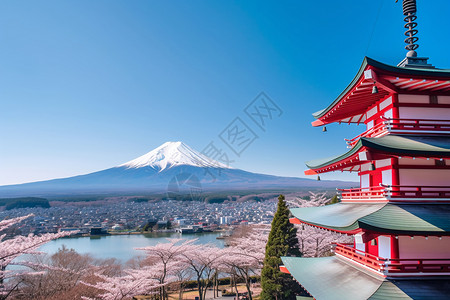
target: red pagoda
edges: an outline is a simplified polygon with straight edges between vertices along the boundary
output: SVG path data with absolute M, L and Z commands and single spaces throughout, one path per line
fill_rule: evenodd
M 306 163 L 309 168 L 304 174 L 315 175 L 332 171 L 358 172 L 361 187 L 353 189 L 339 190 L 341 203 L 321 207 L 293 208 L 291 223 L 304 224 L 354 236 L 353 244 L 336 244 L 334 256 L 317 258 L 283 257 L 281 270 L 290 274 L 316 299 L 334 300 L 345 299 L 450 299 L 450 70 L 437 69 L 426 62 L 428 58 L 417 57 L 416 16 L 416 4 L 414 0 L 403 0 L 403 7 L 407 31 L 407 57 L 397 66 L 390 66 L 366 57 L 354 79 L 329 106 L 313 115 L 316 119 L 311 125 L 320 126 L 332 123 L 352 123 L 365 125 L 366 131 L 347 141 L 349 151 L 331 158 L 315 160 Z

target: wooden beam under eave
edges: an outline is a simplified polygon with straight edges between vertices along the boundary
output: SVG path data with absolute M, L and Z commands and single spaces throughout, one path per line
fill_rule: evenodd
M 356 101 L 357 101 L 358 106 L 362 105 L 363 104 L 375 104 L 375 102 L 379 101 L 379 99 L 383 98 L 388 95 L 390 95 L 387 93 L 378 93 L 376 97 L 371 94 L 363 96 L 356 97 L 351 100 Z M 353 104 L 349 104 L 353 107 L 355 105 Z M 377 97 L 379 96 L 381 96 L 382 97 Z
M 378 75 L 375 69 L 370 69 L 366 71 L 365 70 L 364 75 L 367 80 L 373 80 L 375 84 L 375 82 L 385 90 L 389 93 L 396 93 L 398 89 L 398 88 L 387 80 Z
M 402 88 L 407 85 L 413 83 L 419 83 L 423 81 L 420 79 L 407 79 L 409 80 L 405 80 L 399 83 L 396 83 L 395 86 Z
M 412 87 L 425 83 L 425 81 L 421 80 L 421 81 L 410 83 L 412 84 L 408 84 L 400 87 L 403 89 L 410 89 L 408 88 Z
M 398 87 L 397 86 L 392 84 L 388 81 L 381 78 L 380 77 L 377 81 L 377 84 L 381 86 L 387 93 L 388 94 L 390 94 L 397 93 L 398 89 Z
M 357 114 L 359 115 L 354 115 L 353 117 L 349 118 L 348 123 L 357 123 L 357 121 L 361 118 L 361 114 Z
M 358 119 L 357 124 L 359 125 L 362 120 L 365 116 L 365 113 L 361 114 L 361 117 Z
M 366 90 L 371 89 L 373 84 L 367 85 L 367 84 L 363 86 L 361 85 L 355 89 L 358 91 L 362 91 Z
M 439 82 L 437 82 L 433 80 L 433 81 L 422 84 L 423 85 L 413 87 L 412 90 L 416 90 L 416 88 L 419 92 L 420 91 L 432 88 L 432 86 L 438 83 Z
M 450 81 L 447 81 L 436 85 L 431 89 L 428 91 L 436 91 L 442 89 L 441 87 L 444 86 L 449 85 L 450 87 Z

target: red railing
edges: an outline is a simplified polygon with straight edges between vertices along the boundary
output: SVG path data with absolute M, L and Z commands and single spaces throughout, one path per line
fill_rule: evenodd
M 336 244 L 335 253 L 341 255 L 371 268 L 377 271 L 382 271 L 383 269 L 385 260 L 383 258 L 361 251 L 355 249 L 355 248 L 347 246 L 343 244 Z
M 444 120 L 410 119 L 397 119 L 385 118 L 383 117 L 385 125 L 389 131 L 396 130 L 400 130 L 411 131 L 409 130 L 417 131 L 450 132 L 450 120 Z
M 450 198 L 450 186 L 409 186 L 391 185 L 393 186 L 382 185 L 386 192 L 386 196 L 392 198 Z
M 345 139 L 346 143 L 347 143 L 348 147 L 352 148 L 359 140 L 362 137 L 371 137 L 378 136 L 385 132 L 388 132 L 386 126 L 383 121 L 381 122 L 357 136 L 351 139 Z
M 386 275 L 394 275 L 402 273 L 412 274 L 415 273 L 450 273 L 450 259 L 387 259 L 361 251 L 344 244 L 336 244 L 335 253 L 382 273 Z
M 414 133 L 421 132 L 444 133 L 450 133 L 450 120 L 438 120 L 416 119 L 397 119 L 381 117 L 384 120 L 357 136 L 351 139 L 345 139 L 345 140 L 350 148 L 354 146 L 358 142 L 361 137 L 376 137 L 386 133 L 394 131 L 397 133 Z
M 340 193 L 340 199 L 345 202 L 364 201 L 371 201 L 385 200 L 383 201 L 395 200 L 399 198 L 404 198 L 413 200 L 416 199 L 435 199 L 450 198 L 450 186 L 411 186 L 389 185 L 381 185 L 379 186 L 363 188 L 345 189 L 337 189 Z
M 377 186 L 379 187 L 358 188 L 350 189 L 336 189 L 340 192 L 341 200 L 376 200 L 385 199 L 386 195 L 386 188 L 382 186 Z
M 403 273 L 450 273 L 450 259 L 388 259 L 386 263 L 385 270 L 388 274 Z

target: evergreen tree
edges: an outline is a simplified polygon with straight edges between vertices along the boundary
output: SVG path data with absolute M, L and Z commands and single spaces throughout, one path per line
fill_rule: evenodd
M 335 204 L 340 202 L 340 201 L 337 194 L 336 195 L 335 194 L 327 204 L 326 202 L 326 205 Z
M 297 229 L 289 221 L 290 212 L 286 204 L 284 195 L 278 196 L 278 207 L 271 225 L 271 230 L 267 244 L 263 268 L 261 274 L 262 292 L 260 298 L 262 300 L 268 300 L 295 299 L 297 293 L 300 293 L 302 289 L 293 279 L 291 275 L 283 273 L 279 270 L 279 266 L 282 265 L 281 256 L 301 256 L 298 243 L 297 234 Z

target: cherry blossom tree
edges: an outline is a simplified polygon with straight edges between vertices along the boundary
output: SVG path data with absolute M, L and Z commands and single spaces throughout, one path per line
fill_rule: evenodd
M 23 275 L 14 280 L 20 280 L 20 288 L 11 295 L 15 299 L 29 299 L 30 297 L 36 300 L 41 300 L 60 299 L 64 298 L 69 299 L 79 299 L 82 295 L 87 296 L 87 294 L 94 296 L 97 290 L 93 289 L 87 289 L 92 293 L 87 293 L 86 286 L 80 284 L 81 280 L 91 282 L 92 279 L 96 280 L 92 274 L 101 267 L 103 275 L 119 275 L 122 270 L 121 264 L 115 259 L 96 259 L 87 254 L 79 254 L 73 249 L 69 249 L 64 244 L 56 253 L 49 255 L 44 253 L 39 255 L 33 255 L 27 265 L 36 272 L 42 273 L 38 275 Z
M 297 235 L 299 243 L 299 247 L 304 257 L 317 257 L 326 256 L 331 254 L 332 246 L 335 243 L 347 243 L 352 242 L 352 237 L 347 235 L 331 231 L 327 231 L 323 229 L 307 225 L 301 225 L 297 226 Z
M 222 262 L 221 260 L 226 253 L 223 249 L 207 244 L 208 245 L 191 245 L 184 250 L 186 250 L 183 254 L 183 261 L 191 271 L 196 279 L 197 283 L 199 298 L 200 300 L 204 300 L 206 295 L 207 288 L 216 272 L 219 269 Z
M 198 248 L 198 246 L 193 245 L 196 241 L 196 239 L 191 240 L 173 239 L 168 239 L 168 243 L 160 243 L 154 246 L 152 246 L 137 248 L 137 250 L 145 251 L 146 255 L 146 263 L 150 265 L 155 264 L 160 264 L 161 268 L 161 275 L 158 279 L 161 286 L 160 299 L 168 299 L 168 295 L 166 290 L 167 276 L 174 276 L 177 272 L 180 276 L 180 270 L 184 269 L 188 266 L 184 263 L 183 264 L 182 255 L 189 249 Z
M 235 274 L 244 280 L 250 300 L 252 300 L 251 285 L 250 276 L 259 274 L 262 267 L 265 256 L 265 246 L 266 246 L 270 229 L 268 226 L 261 226 L 257 227 L 254 227 L 247 231 L 245 235 L 236 238 L 229 241 L 229 247 L 225 249 L 226 254 L 222 260 L 223 264 L 229 268 L 230 275 Z
M 100 291 L 95 298 L 87 297 L 81 297 L 85 300 L 95 300 L 99 299 L 106 300 L 119 300 L 143 294 L 150 294 L 155 293 L 162 286 L 159 279 L 161 275 L 161 265 L 156 265 L 149 267 L 149 266 L 138 269 L 130 269 L 124 270 L 122 275 L 118 276 L 109 276 L 101 274 L 101 271 L 95 274 L 97 278 L 97 282 L 93 284 L 92 283 L 82 282 L 86 286 L 95 288 Z
M 132 268 L 124 270 L 122 275 L 118 276 L 105 276 L 100 270 L 96 272 L 97 282 L 93 283 L 83 282 L 84 285 L 95 288 L 101 291 L 96 298 L 85 297 L 82 299 L 92 299 L 117 300 L 143 294 L 155 294 L 159 293 L 159 299 L 168 299 L 167 285 L 180 279 L 185 281 L 188 276 L 195 275 L 199 284 L 199 295 L 204 299 L 205 288 L 208 284 L 212 270 L 214 270 L 214 264 L 221 250 L 215 247 L 208 245 L 200 245 L 194 244 L 196 240 L 168 239 L 168 243 L 162 243 L 151 246 L 136 249 L 145 251 L 147 257 Z
M 193 276 L 192 270 L 186 267 L 185 262 L 181 261 L 179 266 L 175 268 L 172 272 L 175 277 L 178 284 L 178 286 L 179 300 L 182 300 L 185 287 L 186 281 L 191 279 Z
M 351 236 L 349 236 L 335 232 L 329 231 L 305 224 L 297 225 L 297 235 L 300 250 L 304 257 L 319 257 L 331 254 L 332 244 L 337 242 L 344 243 L 352 242 Z M 330 198 L 326 196 L 326 193 L 316 193 L 310 192 L 310 199 L 295 198 L 287 201 L 291 208 L 298 207 L 309 207 L 322 206 L 327 204 L 330 202 Z
M 310 195 L 309 199 L 305 199 L 298 197 L 285 200 L 290 208 L 301 207 L 309 207 L 322 206 L 327 204 L 331 199 L 326 196 L 327 192 L 318 193 L 314 193 L 310 191 Z
M 77 232 L 62 232 L 58 233 L 52 233 L 44 234 L 39 236 L 31 234 L 27 236 L 23 236 L 17 235 L 8 239 L 6 234 L 0 235 L 0 299 L 6 299 L 10 295 L 12 291 L 16 289 L 19 283 L 16 281 L 11 285 L 9 280 L 5 280 L 22 275 L 41 274 L 41 272 L 36 272 L 20 270 L 21 271 L 13 270 L 5 270 L 8 265 L 34 266 L 33 264 L 22 261 L 13 262 L 14 259 L 24 254 L 36 254 L 36 249 L 46 243 L 52 240 L 68 236 Z M 0 232 L 12 227 L 12 226 L 16 225 L 24 220 L 33 216 L 32 214 L 26 216 L 0 221 Z

